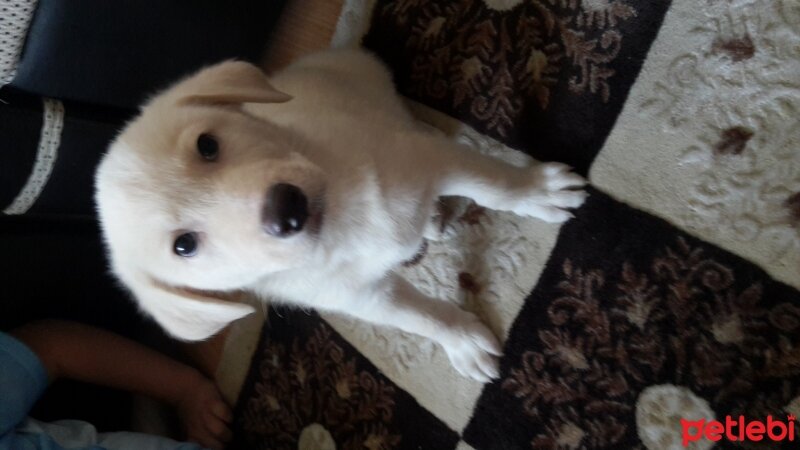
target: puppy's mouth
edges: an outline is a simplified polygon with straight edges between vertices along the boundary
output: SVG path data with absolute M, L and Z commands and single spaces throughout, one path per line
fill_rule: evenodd
M 309 199 L 309 214 L 306 225 L 306 232 L 313 236 L 317 236 L 321 233 L 324 221 L 326 203 L 324 194 L 322 193 L 316 195 Z

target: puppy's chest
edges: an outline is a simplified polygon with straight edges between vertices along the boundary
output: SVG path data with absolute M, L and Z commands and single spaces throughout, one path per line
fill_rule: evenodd
M 421 230 L 416 227 L 386 227 L 381 229 L 374 229 L 367 233 L 351 247 L 349 255 L 343 255 L 349 260 L 341 265 L 347 266 L 348 271 L 362 272 L 368 274 L 372 273 L 379 276 L 384 273 L 392 270 L 412 259 L 419 253 L 424 241 Z
M 412 215 L 401 216 L 397 214 L 392 221 L 376 226 L 365 232 L 360 241 L 360 253 L 362 263 L 369 267 L 383 267 L 388 271 L 412 259 L 419 253 L 424 241 L 423 234 L 428 218 L 428 211 L 419 210 Z
M 430 221 L 433 211 L 433 201 L 426 196 L 424 190 L 416 187 L 412 189 L 375 189 L 368 195 L 364 195 L 356 202 L 349 202 L 345 217 L 337 223 L 337 230 L 329 237 L 329 255 L 335 260 L 348 260 L 369 266 L 384 267 L 387 271 L 412 258 L 418 253 L 423 241 L 423 232 Z

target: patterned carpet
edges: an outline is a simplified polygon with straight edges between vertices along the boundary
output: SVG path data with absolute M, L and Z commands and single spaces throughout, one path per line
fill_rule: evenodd
M 591 197 L 570 222 L 558 227 L 481 208 L 463 199 L 449 199 L 440 205 L 441 237 L 400 272 L 426 293 L 456 302 L 479 314 L 504 342 L 500 379 L 485 385 L 456 376 L 440 349 L 423 339 L 338 317 L 298 311 L 271 310 L 237 406 L 236 449 L 452 449 L 505 450 L 795 448 L 789 443 L 698 439 L 683 447 L 680 420 L 724 420 L 728 415 L 761 421 L 800 413 L 800 128 L 800 5 L 794 0 L 458 0 L 353 0 L 346 2 L 333 44 L 361 43 L 386 61 L 417 117 L 481 151 L 518 164 L 521 154 L 569 163 L 591 178 Z

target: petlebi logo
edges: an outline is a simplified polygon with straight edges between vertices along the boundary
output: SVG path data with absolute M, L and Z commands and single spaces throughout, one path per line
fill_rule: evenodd
M 682 443 L 685 448 L 690 443 L 705 439 L 715 442 L 725 439 L 732 442 L 757 442 L 770 440 L 776 442 L 795 441 L 795 426 L 796 416 L 789 414 L 785 422 L 768 415 L 766 421 L 754 420 L 748 421 L 742 416 L 735 418 L 726 415 L 725 422 L 704 419 L 692 421 L 693 420 L 680 419 L 682 430 Z

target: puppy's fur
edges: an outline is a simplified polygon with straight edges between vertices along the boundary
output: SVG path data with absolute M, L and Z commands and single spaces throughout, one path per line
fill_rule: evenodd
M 481 155 L 417 125 L 395 93 L 388 70 L 373 57 L 358 50 L 336 50 L 308 56 L 268 80 L 258 68 L 243 62 L 226 62 L 208 68 L 180 82 L 151 100 L 111 145 L 98 170 L 96 201 L 114 272 L 133 293 L 141 307 L 178 339 L 195 340 L 209 337 L 234 320 L 252 312 L 251 307 L 226 299 L 228 292 L 247 291 L 288 303 L 348 314 L 376 324 L 392 326 L 433 339 L 444 347 L 454 367 L 461 373 L 483 381 L 496 376 L 500 347 L 494 335 L 473 315 L 447 302 L 428 298 L 392 271 L 418 251 L 439 195 L 466 196 L 487 207 L 558 223 L 572 216 L 567 210 L 584 202 L 583 179 L 560 164 L 538 164 L 522 169 Z M 309 199 L 310 219 L 301 232 L 286 238 L 272 237 L 262 229 L 261 213 L 269 188 L 279 183 L 295 184 Z M 180 257 L 172 251 L 175 238 L 188 231 L 197 233 L 199 246 L 194 257 Z M 208 162 L 198 154 L 198 135 L 211 133 L 219 143 L 219 159 Z

